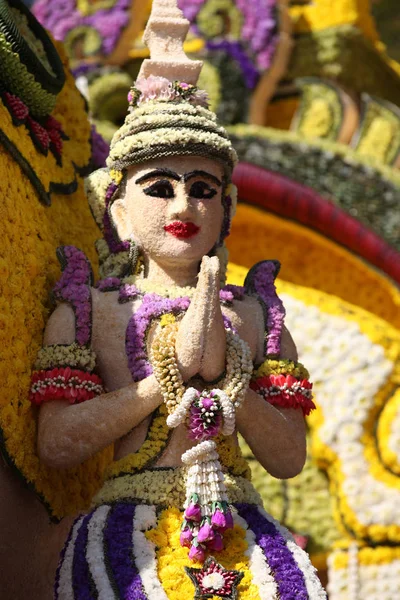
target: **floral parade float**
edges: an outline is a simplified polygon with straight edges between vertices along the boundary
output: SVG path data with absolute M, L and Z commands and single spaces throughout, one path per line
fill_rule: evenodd
M 253 477 L 268 510 L 295 530 L 310 536 L 309 547 L 315 563 L 322 566 L 336 543 L 336 550 L 329 556 L 330 596 L 335 599 L 364 597 L 396 598 L 399 578 L 396 568 L 398 541 L 393 526 L 398 520 L 393 489 L 398 489 L 397 478 L 387 476 L 387 472 L 396 473 L 396 395 L 384 397 L 385 390 L 396 388 L 398 333 L 388 322 L 398 327 L 398 291 L 389 281 L 335 242 L 348 246 L 349 237 L 370 242 L 368 255 L 365 244 L 351 250 L 374 264 L 374 245 L 378 241 L 355 220 L 344 220 L 346 213 L 359 219 L 392 245 L 396 245 L 396 202 L 399 192 L 397 171 L 385 159 L 392 154 L 394 135 L 378 137 L 389 140 L 384 149 L 381 143 L 370 144 L 366 135 L 363 152 L 353 151 L 343 135 L 354 120 L 354 111 L 343 118 L 343 94 L 337 87 L 338 80 L 358 93 L 365 92 L 396 103 L 397 69 L 383 55 L 367 8 L 360 8 L 356 2 L 339 3 L 334 14 L 320 0 L 309 6 L 292 7 L 296 44 L 290 68 L 290 78 L 313 75 L 334 80 L 334 87 L 321 80 L 304 82 L 304 103 L 294 121 L 295 133 L 286 131 L 299 104 L 299 91 L 278 95 L 268 106 L 266 128 L 237 128 L 235 144 L 241 157 L 256 167 L 267 167 L 286 178 L 265 179 L 257 190 L 252 183 L 263 172 L 254 169 L 252 179 L 246 181 L 239 169 L 236 181 L 241 197 L 254 206 L 239 205 L 230 240 L 231 255 L 236 263 L 250 266 L 268 254 L 280 258 L 283 263 L 282 277 L 291 283 L 278 282 L 278 289 L 284 298 L 290 324 L 304 362 L 311 367 L 318 395 L 329 400 L 333 392 L 325 393 L 321 381 L 326 377 L 321 355 L 329 353 L 340 374 L 336 389 L 349 389 L 348 395 L 342 394 L 343 403 L 355 408 L 356 420 L 351 411 L 337 421 L 337 433 L 321 436 L 317 433 L 325 420 L 331 421 L 331 406 L 326 405 L 310 419 L 312 457 L 301 475 L 293 480 L 281 481 L 266 476 L 256 462 L 252 462 Z M 364 130 L 396 132 L 395 111 L 379 103 L 377 115 Z M 370 387 L 364 392 L 368 400 L 365 410 L 353 404 L 351 376 L 358 372 L 363 381 L 371 380 Z M 368 468 L 373 474 L 373 501 L 368 506 L 360 488 L 354 490 L 354 481 L 359 479 L 367 485 L 366 475 Z M 356 362 L 359 343 L 366 355 L 372 354 L 383 373 L 379 382 L 373 362 Z M 342 464 L 350 458 L 341 454 L 349 444 L 358 451 L 350 464 L 351 473 L 342 473 Z M 246 271 L 232 266 L 227 274 L 231 282 L 242 284 Z M 358 519 L 374 526 L 366 535 L 349 523 Z M 340 366 L 343 352 L 352 368 L 346 380 Z M 281 194 L 287 187 L 303 204 L 290 203 Z M 161 419 L 155 419 L 149 433 L 149 443 L 156 438 Z M 351 509 L 350 498 L 364 507 L 362 515 Z M 321 351 L 320 330 L 337 333 L 326 338 Z M 331 348 L 332 342 L 340 333 L 342 348 Z M 377 65 L 367 74 L 358 67 L 364 65 Z M 318 47 L 318 73 L 313 60 L 317 43 Z M 288 176 L 293 182 L 307 183 L 308 188 L 287 183 Z M 360 448 L 364 449 L 369 461 L 361 461 Z M 327 292 L 352 303 L 348 304 L 323 293 Z M 300 225 L 279 217 L 298 218 Z M 377 516 L 379 512 L 387 514 L 385 523 Z M 338 219 L 344 230 L 334 226 L 334 218 Z M 322 292 L 301 289 L 302 284 Z M 367 106 L 376 111 L 376 105 L 369 100 Z M 343 421 L 349 431 L 341 434 Z M 256 239 L 253 232 L 255 221 L 258 225 Z M 367 515 L 374 503 L 375 507 L 372 517 Z M 394 252 L 389 263 L 396 265 Z M 329 494 L 325 471 L 331 484 Z M 327 200 L 344 209 L 344 214 Z M 299 256 L 298 247 L 302 247 L 304 257 Z M 334 445 L 335 434 L 341 444 Z M 367 308 L 369 315 L 356 307 Z M 337 116 L 326 120 L 324 114 Z M 385 271 L 385 263 L 377 265 Z
M 178 594 L 188 598 L 326 598 L 309 559 L 286 530 L 263 510 L 235 439 L 238 426 L 264 465 L 277 475 L 288 476 L 300 471 L 306 453 L 303 415 L 314 409 L 307 372 L 297 361 L 295 348 L 284 325 L 284 308 L 273 287 L 279 264 L 263 260 L 250 271 L 244 287 L 226 285 L 226 252 L 224 244 L 235 208 L 235 194 L 230 179 L 236 155 L 225 132 L 207 106 L 207 95 L 195 86 L 202 62 L 187 60 L 181 46 L 189 25 L 173 1 L 155 2 L 145 36 L 152 52 L 130 94 L 130 112 L 113 139 L 106 169 L 94 172 L 88 179 L 87 191 L 93 214 L 105 237 L 98 245 L 102 278 L 94 288 L 90 263 L 81 250 L 66 244 L 58 252 L 63 274 L 53 290 L 58 305 L 48 323 L 31 382 L 32 430 L 37 434 L 39 463 L 49 479 L 31 472 L 29 480 L 41 494 L 53 517 L 62 517 L 86 498 L 78 494 L 97 466 L 86 461 L 95 454 L 99 465 L 108 462 L 103 483 L 92 499 L 92 509 L 76 519 L 68 538 L 55 579 L 56 598 L 88 597 L 173 598 Z M 20 468 L 24 475 L 36 449 L 26 447 Z M 263 439 L 267 428 L 282 433 L 266 445 Z M 52 476 L 61 476 L 64 491 L 53 489 Z
M 326 434 L 331 410 L 319 403 L 320 411 L 310 416 L 310 456 L 302 475 L 283 483 L 266 476 L 256 461 L 251 462 L 254 480 L 268 509 L 293 530 L 307 536 L 313 562 L 323 569 L 328 559 L 329 591 L 333 599 L 372 597 L 394 599 L 400 586 L 397 565 L 400 539 L 396 535 L 397 505 L 399 448 L 396 433 L 398 409 L 398 291 L 386 274 L 399 283 L 399 213 L 400 183 L 398 171 L 399 141 L 399 67 L 384 54 L 369 7 L 355 2 L 337 2 L 333 11 L 323 1 L 289 7 L 293 23 L 294 45 L 287 71 L 271 102 L 265 103 L 264 118 L 255 125 L 238 125 L 229 130 L 241 161 L 234 175 L 241 200 L 229 244 L 232 261 L 249 267 L 263 257 L 266 248 L 283 263 L 281 277 L 297 287 L 278 282 L 278 289 L 285 294 L 285 305 L 303 360 L 312 367 L 318 397 L 330 399 L 323 386 L 325 356 L 333 351 L 341 374 L 336 386 L 342 390 L 343 404 L 352 408 L 337 420 L 337 432 Z M 193 34 L 207 43 L 195 21 L 201 7 L 211 12 L 207 2 L 181 5 L 195 29 Z M 354 395 L 352 380 L 356 373 L 371 385 L 359 401 Z M 344 352 L 351 367 L 346 385 L 339 364 Z M 343 351 L 334 351 L 329 331 L 337 330 Z M 246 274 L 231 266 L 231 280 L 240 285 Z M 337 298 L 310 290 L 302 290 L 302 284 Z M 361 346 L 366 360 L 360 362 L 358 352 Z M 379 382 L 374 364 L 378 364 L 382 374 Z M 225 11 L 234 15 L 233 2 Z M 363 488 L 372 489 L 366 498 Z M 320 330 L 327 331 L 325 342 Z M 376 363 L 366 357 L 375 356 Z

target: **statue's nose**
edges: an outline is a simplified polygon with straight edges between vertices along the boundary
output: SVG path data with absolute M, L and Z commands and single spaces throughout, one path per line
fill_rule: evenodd
M 192 205 L 190 201 L 190 198 L 184 189 L 179 189 L 172 200 L 169 201 L 169 210 L 171 218 L 179 218 L 181 221 L 188 217 L 192 214 Z

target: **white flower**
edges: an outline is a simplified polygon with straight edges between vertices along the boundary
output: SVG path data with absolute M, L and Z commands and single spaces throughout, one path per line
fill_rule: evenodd
M 215 572 L 210 574 L 203 577 L 202 582 L 202 587 L 209 589 L 218 590 L 224 587 L 225 585 L 225 580 L 222 574 L 218 573 L 219 572 Z

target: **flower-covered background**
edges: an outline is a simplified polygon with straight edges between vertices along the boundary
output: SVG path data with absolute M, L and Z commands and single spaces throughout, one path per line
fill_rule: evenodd
M 288 323 L 316 383 L 319 410 L 309 422 L 309 458 L 301 476 L 284 483 L 268 477 L 252 459 L 254 478 L 268 509 L 294 531 L 309 538 L 308 546 L 315 564 L 323 570 L 328 560 L 330 597 L 335 600 L 364 598 L 394 600 L 400 586 L 398 508 L 400 447 L 397 433 L 399 416 L 399 294 L 392 280 L 399 282 L 400 214 L 399 154 L 400 150 L 400 70 L 383 48 L 368 1 L 339 0 L 333 9 L 327 0 L 305 3 L 262 0 L 256 3 L 227 0 L 181 0 L 181 7 L 193 25 L 186 47 L 188 53 L 205 59 L 201 85 L 209 90 L 212 105 L 224 123 L 232 125 L 231 134 L 242 162 L 235 176 L 241 199 L 229 242 L 232 261 L 246 268 L 266 257 L 282 261 L 280 289 L 288 309 Z M 59 244 L 77 244 L 96 266 L 93 242 L 98 234 L 83 196 L 82 176 L 90 160 L 90 132 L 83 99 L 74 88 L 71 74 L 66 70 L 66 83 L 51 112 L 63 132 L 61 166 L 49 145 L 58 128 L 39 129 L 42 123 L 23 97 L 22 104 L 2 94 L 0 121 L 0 167 L 3 171 L 2 228 L 0 260 L 2 310 L 0 323 L 5 361 L 2 366 L 3 392 L 0 417 L 8 451 L 26 477 L 36 479 L 38 491 L 62 513 L 87 501 L 100 482 L 104 463 L 92 466 L 92 489 L 80 485 L 86 474 L 73 473 L 70 497 L 61 497 L 58 476 L 42 469 L 34 455 L 35 431 L 27 399 L 30 370 L 50 308 L 49 291 L 59 272 L 54 251 Z M 61 3 L 38 1 L 35 14 L 65 42 L 79 88 L 88 99 L 91 116 L 108 140 L 127 112 L 126 94 L 147 52 L 139 40 L 151 3 L 111 1 L 99 8 L 95 3 L 73 2 L 66 13 Z M 231 282 L 242 283 L 244 269 L 231 266 Z M 392 26 L 386 16 L 387 1 L 375 6 L 375 13 Z M 115 23 L 120 35 L 110 34 L 107 23 Z

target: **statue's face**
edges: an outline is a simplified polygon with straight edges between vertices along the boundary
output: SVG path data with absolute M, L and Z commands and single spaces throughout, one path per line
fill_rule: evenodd
M 189 156 L 158 159 L 129 168 L 125 196 L 115 201 L 112 208 L 113 218 L 122 239 L 133 238 L 140 246 L 143 252 L 159 262 L 198 261 L 213 248 L 220 235 L 223 217 L 222 195 L 223 191 L 222 179 L 223 175 L 222 166 L 210 159 Z

